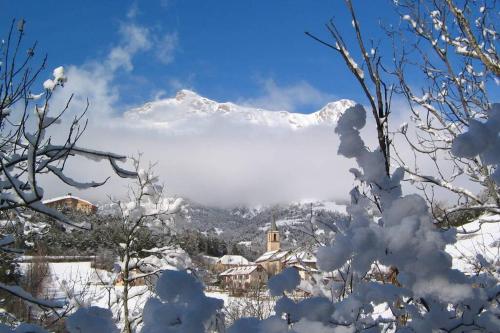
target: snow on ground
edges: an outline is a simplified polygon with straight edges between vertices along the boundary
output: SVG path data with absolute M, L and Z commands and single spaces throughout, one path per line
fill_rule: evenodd
M 230 298 L 231 298 L 228 293 L 222 292 L 205 292 L 205 294 L 207 297 L 211 297 L 223 300 L 224 302 L 224 304 L 228 304 Z
M 52 262 L 48 263 L 49 271 L 42 297 L 40 298 L 44 298 L 68 303 L 69 308 L 82 305 L 91 306 L 96 306 L 108 309 L 109 307 L 115 313 L 121 309 L 121 305 L 117 306 L 117 302 L 123 293 L 123 287 L 111 285 L 111 273 L 103 270 L 97 270 L 92 267 L 92 262 L 89 261 L 85 262 Z M 153 295 L 147 286 L 132 286 L 129 291 L 129 308 L 132 316 L 140 315 L 143 311 L 145 302 Z M 30 263 L 20 263 L 20 268 L 22 273 L 26 273 L 29 267 Z
M 54 262 L 48 263 L 49 267 L 49 275 L 46 281 L 45 297 L 57 300 L 67 300 L 70 295 L 89 305 L 108 308 L 110 301 L 112 305 L 121 295 L 124 289 L 119 286 L 114 286 L 113 290 L 106 288 L 106 284 L 109 284 L 110 273 L 98 269 L 99 274 L 102 278 L 102 283 L 96 275 L 96 271 L 92 266 L 90 261 L 84 262 Z M 132 286 L 129 292 L 130 300 L 129 304 L 132 313 L 141 313 L 147 299 L 152 295 L 147 286 Z M 213 292 L 206 292 L 206 296 L 221 299 L 227 304 L 240 302 L 241 298 L 229 296 L 229 293 L 212 291 Z M 20 263 L 21 272 L 26 273 L 29 263 Z
M 59 300 L 63 300 L 67 298 L 68 293 L 76 295 L 81 295 L 85 290 L 94 273 L 94 270 L 91 266 L 91 261 L 86 262 L 51 262 L 47 264 L 49 269 L 45 287 L 43 293 L 48 298 Z M 25 274 L 29 268 L 30 263 L 20 263 L 20 269 L 22 274 Z
M 299 225 L 304 223 L 304 220 L 302 219 L 282 219 L 276 221 L 276 225 L 279 227 L 297 225 Z
M 328 201 L 313 199 L 304 199 L 297 203 L 302 206 L 307 205 L 312 205 L 312 210 L 315 211 L 322 211 L 335 212 L 343 214 L 347 214 L 346 207 L 347 206 L 343 204 L 339 204 L 334 201 Z
M 284 219 L 276 220 L 276 225 L 279 227 L 289 226 L 300 225 L 304 224 L 304 219 L 298 218 L 295 219 L 291 218 L 293 219 Z M 262 231 L 266 231 L 270 229 L 271 225 L 271 223 L 266 223 L 265 226 L 259 227 L 258 229 Z
M 453 267 L 467 273 L 474 273 L 473 261 L 476 265 L 483 261 L 483 257 L 488 262 L 498 267 L 500 264 L 500 215 L 484 215 L 476 220 L 463 226 L 458 228 L 457 239 L 456 244 L 446 246 L 446 250 L 453 258 Z
M 336 212 L 344 214 L 347 214 L 346 205 L 337 204 L 337 203 L 329 201 L 322 201 L 318 206 L 314 207 L 313 208 L 314 211 L 319 210 L 324 210 L 332 212 Z

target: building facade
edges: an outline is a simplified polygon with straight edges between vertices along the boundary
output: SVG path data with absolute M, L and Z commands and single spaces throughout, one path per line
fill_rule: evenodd
M 238 255 L 225 255 L 223 256 L 217 260 L 214 266 L 214 270 L 216 273 L 220 273 L 234 267 L 243 266 L 249 265 L 250 263 L 245 257 Z
M 231 268 L 221 273 L 220 276 L 222 285 L 225 290 L 229 290 L 233 292 L 244 291 L 248 291 L 249 289 L 261 287 L 267 283 L 267 278 L 268 276 L 266 270 L 260 265 L 249 265 L 245 266 L 242 266 Z
M 43 201 L 43 204 L 51 208 L 59 210 L 71 210 L 82 213 L 87 214 L 95 214 L 97 211 L 97 206 L 88 201 L 72 195 L 70 192 L 68 195 L 47 200 Z

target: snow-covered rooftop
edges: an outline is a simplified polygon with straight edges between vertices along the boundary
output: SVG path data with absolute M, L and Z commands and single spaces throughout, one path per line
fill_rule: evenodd
M 306 266 L 299 264 L 294 264 L 290 267 L 293 267 L 299 270 L 305 271 L 313 273 L 317 273 L 320 272 L 320 271 L 314 268 Z
M 289 252 L 290 251 L 273 250 L 275 251 L 270 251 L 266 252 L 259 257 L 255 262 L 272 261 L 279 260 L 286 256 Z
M 298 252 L 293 252 L 287 255 L 286 261 L 289 263 L 314 263 L 318 262 L 316 257 L 313 253 L 306 251 L 296 251 Z
M 247 259 L 240 255 L 224 255 L 223 257 L 219 258 L 220 259 L 216 262 L 225 265 L 248 265 L 249 263 L 249 261 Z
M 242 275 L 247 275 L 258 269 L 258 265 L 248 265 L 246 266 L 242 266 L 231 268 L 226 270 L 219 275 L 223 276 L 227 276 Z
M 218 262 L 219 258 L 217 257 L 206 255 L 202 255 L 201 257 L 203 261 L 209 264 L 214 264 Z
M 55 202 L 64 200 L 69 199 L 74 199 L 78 201 L 80 201 L 93 206 L 97 206 L 92 203 L 84 199 L 68 194 L 68 195 L 57 197 L 45 200 L 41 203 L 45 204 L 49 204 Z

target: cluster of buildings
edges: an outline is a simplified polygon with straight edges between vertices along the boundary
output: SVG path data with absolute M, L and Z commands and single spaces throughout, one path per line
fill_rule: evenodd
M 316 258 L 314 254 L 304 251 L 285 250 L 281 249 L 280 234 L 274 220 L 266 235 L 266 252 L 256 259 L 255 262 L 250 262 L 244 257 L 237 255 L 226 255 L 218 259 L 214 266 L 214 270 L 218 273 L 219 279 L 223 288 L 233 292 L 238 291 L 242 292 L 265 285 L 270 277 L 279 273 L 287 267 L 294 267 L 298 272 L 302 280 L 310 280 L 313 274 L 318 272 L 316 264 Z

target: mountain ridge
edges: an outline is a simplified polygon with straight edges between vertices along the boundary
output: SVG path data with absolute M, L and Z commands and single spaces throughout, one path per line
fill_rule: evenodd
M 218 102 L 199 95 L 191 90 L 184 89 L 177 92 L 174 98 L 166 98 L 148 102 L 141 106 L 129 110 L 124 113 L 124 117 L 133 124 L 157 128 L 171 128 L 179 124 L 195 120 L 205 120 L 216 117 L 238 123 L 243 123 L 271 127 L 283 127 L 295 130 L 321 125 L 334 125 L 346 109 L 356 104 L 352 100 L 343 99 L 327 103 L 324 107 L 317 111 L 307 114 L 297 113 L 286 111 L 272 111 L 261 108 L 236 104 L 232 102 Z

